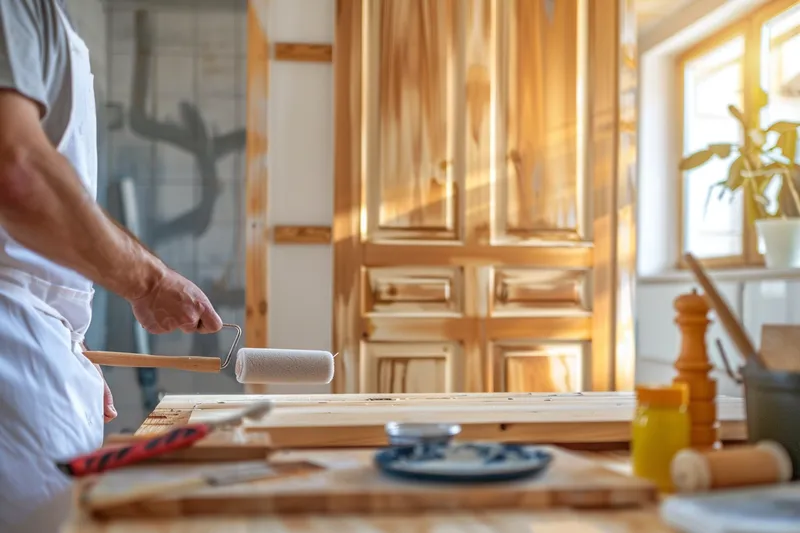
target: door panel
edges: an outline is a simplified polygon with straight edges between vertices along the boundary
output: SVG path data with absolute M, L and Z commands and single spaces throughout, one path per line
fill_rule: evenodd
M 450 268 L 378 267 L 365 269 L 365 313 L 370 316 L 401 314 L 434 315 L 459 315 L 463 308 L 463 282 L 460 268 Z
M 528 269 L 516 267 L 501 267 L 494 270 L 493 316 L 509 315 L 530 316 L 586 315 L 590 310 L 589 269 Z
M 500 38 L 500 45 L 507 48 L 507 58 L 498 65 L 507 71 L 503 74 L 507 89 L 503 112 L 507 163 L 504 176 L 498 180 L 498 222 L 500 234 L 510 239 L 568 240 L 579 241 L 584 238 L 585 220 L 583 210 L 584 176 L 582 154 L 586 149 L 586 138 L 578 118 L 586 115 L 583 102 L 578 99 L 580 88 L 578 78 L 583 72 L 580 26 L 586 15 L 586 3 L 574 0 L 555 2 L 527 1 L 501 2 L 500 16 L 505 18 L 503 25 L 507 29 Z
M 614 299 L 606 277 L 596 284 L 594 260 L 598 242 L 603 242 L 602 257 L 615 257 L 613 224 L 593 222 L 594 202 L 586 201 L 599 191 L 605 201 L 613 175 L 598 173 L 604 181 L 587 180 L 591 137 L 588 97 L 595 76 L 610 75 L 590 69 L 590 30 L 596 11 L 588 0 L 338 0 L 336 55 L 336 172 L 334 240 L 335 266 L 334 344 L 338 353 L 335 392 L 579 391 L 608 382 L 612 368 L 595 363 L 605 361 L 613 335 L 609 300 L 602 300 L 601 314 L 593 318 L 598 290 Z M 610 332 L 599 344 L 592 337 L 593 329 Z M 613 58 L 602 65 L 616 72 Z
M 368 342 L 362 345 L 363 371 L 360 391 L 364 393 L 417 393 L 454 392 L 460 389 L 460 369 L 458 365 L 459 346 L 455 343 Z
M 369 60 L 376 68 L 367 71 L 369 85 L 373 90 L 371 105 L 375 106 L 375 121 L 371 122 L 365 148 L 370 156 L 368 170 L 369 177 L 367 218 L 370 233 L 377 239 L 419 238 L 434 239 L 453 239 L 457 237 L 457 195 L 453 194 L 455 177 L 448 164 L 454 157 L 455 133 L 452 119 L 456 111 L 457 94 L 454 20 L 456 0 L 383 0 L 371 3 Z
M 583 390 L 583 369 L 588 347 L 587 343 L 551 343 L 547 344 L 527 343 L 496 343 L 493 347 L 493 355 L 497 371 L 495 378 L 495 390 L 505 392 L 575 392 Z

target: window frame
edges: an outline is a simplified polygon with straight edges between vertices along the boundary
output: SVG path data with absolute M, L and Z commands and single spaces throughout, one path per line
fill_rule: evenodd
M 759 118 L 761 110 L 767 105 L 767 94 L 762 90 L 760 81 L 761 73 L 762 42 L 761 33 L 764 25 L 770 20 L 786 11 L 800 5 L 800 0 L 773 0 L 768 3 L 755 9 L 681 53 L 675 61 L 678 100 L 677 105 L 678 123 L 677 138 L 677 162 L 686 155 L 684 151 L 685 133 L 685 70 L 688 63 L 710 52 L 716 48 L 738 37 L 744 37 L 744 57 L 742 75 L 743 107 L 742 111 L 749 128 L 760 127 Z M 764 256 L 758 252 L 758 239 L 754 225 L 747 223 L 747 205 L 744 201 L 743 211 L 742 253 L 737 255 L 699 259 L 700 263 L 709 268 L 764 268 Z M 688 269 L 683 257 L 685 252 L 685 217 L 684 200 L 686 173 L 678 170 L 676 164 L 677 184 L 678 189 L 677 200 L 678 213 L 677 220 L 677 248 L 679 255 L 676 265 L 678 269 Z

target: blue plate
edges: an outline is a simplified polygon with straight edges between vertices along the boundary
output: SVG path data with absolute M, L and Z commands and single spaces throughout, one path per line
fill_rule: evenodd
M 534 476 L 545 470 L 554 458 L 550 453 L 538 447 L 495 443 L 455 443 L 450 445 L 423 443 L 418 445 L 399 446 L 382 449 L 376 453 L 374 460 L 376 467 L 383 472 L 391 476 L 414 480 L 466 483 L 516 480 Z

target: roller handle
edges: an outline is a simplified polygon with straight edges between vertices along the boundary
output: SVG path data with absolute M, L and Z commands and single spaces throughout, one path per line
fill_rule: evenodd
M 96 351 L 87 351 L 83 353 L 92 363 L 105 366 L 120 367 L 163 368 L 167 368 L 197 372 L 216 373 L 221 370 L 221 363 L 219 359 L 211 357 L 173 356 L 151 355 L 118 352 Z
M 100 473 L 132 465 L 160 455 L 188 447 L 209 434 L 213 429 L 211 425 L 205 424 L 197 424 L 180 427 L 156 437 L 126 446 L 111 448 L 102 448 L 93 452 L 79 456 L 68 461 L 57 463 L 57 467 L 63 472 L 73 478 L 77 478 Z

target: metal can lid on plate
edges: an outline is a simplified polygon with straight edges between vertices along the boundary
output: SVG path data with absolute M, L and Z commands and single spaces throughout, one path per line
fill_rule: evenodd
M 385 425 L 386 434 L 392 439 L 415 440 L 449 439 L 457 435 L 461 432 L 461 428 L 459 424 L 436 423 L 412 423 L 390 422 Z

